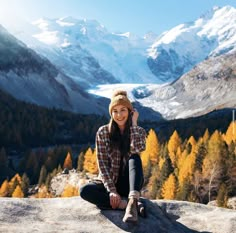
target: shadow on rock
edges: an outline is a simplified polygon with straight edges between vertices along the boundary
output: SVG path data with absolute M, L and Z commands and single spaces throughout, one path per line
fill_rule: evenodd
M 166 213 L 156 204 L 147 199 L 143 199 L 144 204 L 145 203 L 147 210 L 147 217 L 145 218 L 139 217 L 138 223 L 134 224 L 135 223 L 124 223 L 122 220 L 123 217 L 125 212 L 124 211 L 110 210 L 101 210 L 102 215 L 103 215 L 119 228 L 126 232 L 145 233 L 150 233 L 148 232 L 155 233 L 155 232 L 162 233 L 199 233 L 201 232 L 193 230 L 180 223 L 176 221 L 177 218 L 174 219 L 173 216 L 170 216 Z M 200 233 L 211 233 L 207 232 L 203 232 Z

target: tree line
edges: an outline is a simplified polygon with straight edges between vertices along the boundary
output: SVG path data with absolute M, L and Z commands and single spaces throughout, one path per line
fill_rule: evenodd
M 58 144 L 68 144 L 78 143 L 82 144 L 94 141 L 95 134 L 99 126 L 103 124 L 107 121 L 107 117 L 93 114 L 88 115 L 82 114 L 78 114 L 53 108 L 47 108 L 17 100 L 4 92 L 0 91 L 0 135 L 0 147 L 11 148 L 22 148 L 37 147 Z
M 231 122 L 226 132 L 222 132 L 215 130 L 212 134 L 206 129 L 203 135 L 196 140 L 193 136 L 183 140 L 175 129 L 168 141 L 161 144 L 156 133 L 153 129 L 149 130 L 146 140 L 146 149 L 141 155 L 144 172 L 145 182 L 143 192 L 145 196 L 151 199 L 173 199 L 191 201 L 205 204 L 212 200 L 217 200 L 218 206 L 227 207 L 227 199 L 236 195 L 236 122 Z M 47 153 L 37 152 L 37 155 L 31 151 L 25 158 L 19 168 L 22 166 L 22 175 L 16 174 L 12 179 L 3 181 L 0 190 L 0 196 L 27 196 L 27 185 L 29 188 L 30 180 L 28 177 L 34 178 L 34 182 L 38 183 L 41 188 L 40 197 L 52 197 L 49 188 L 51 179 L 65 168 L 70 169 L 75 168 L 79 172 L 98 174 L 98 169 L 96 155 L 96 151 L 91 147 L 85 148 L 73 159 L 70 147 L 62 147 L 48 150 Z M 68 196 L 79 195 L 78 191 L 75 187 L 67 186 L 61 196 Z

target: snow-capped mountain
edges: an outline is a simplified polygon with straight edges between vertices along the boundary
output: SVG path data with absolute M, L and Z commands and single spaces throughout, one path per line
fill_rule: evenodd
M 27 48 L 25 44 L 18 40 L 10 34 L 0 25 L 0 88 L 18 99 L 48 107 L 53 107 L 76 112 L 85 113 L 95 113 L 99 112 L 104 113 L 105 111 L 99 102 L 100 100 L 92 96 L 86 92 L 72 79 L 59 70 L 47 59 L 39 56 L 36 52 L 31 49 Z
M 234 93 L 235 81 L 234 77 L 235 63 L 230 60 L 235 59 L 236 35 L 236 9 L 229 6 L 220 8 L 216 7 L 199 18 L 195 21 L 179 25 L 157 37 L 154 33 L 149 33 L 142 38 L 129 33 L 114 34 L 109 32 L 106 28 L 94 20 L 80 20 L 69 17 L 57 19 L 40 19 L 22 31 L 15 31 L 14 35 L 41 56 L 41 60 L 47 61 L 53 71 L 52 79 L 65 93 L 57 95 L 57 91 L 50 96 L 55 96 L 54 103 L 65 104 L 59 100 L 64 96 L 69 109 L 78 112 L 98 112 L 103 114 L 108 104 L 108 99 L 105 105 L 99 104 L 99 96 L 110 97 L 112 90 L 120 86 L 128 90 L 132 100 L 147 113 L 147 107 L 152 119 L 157 116 L 169 119 L 188 117 L 205 113 L 221 106 L 235 107 Z M 46 105 L 51 102 L 47 100 L 42 101 L 39 97 L 33 95 L 42 96 L 41 90 L 45 86 L 49 89 L 50 83 L 41 85 L 37 78 L 32 88 L 27 89 L 27 81 L 32 82 L 34 74 L 24 71 L 26 75 L 20 75 L 21 78 L 13 79 L 16 84 L 10 85 L 9 80 L 20 70 L 19 66 L 16 73 L 13 63 L 12 68 L 4 73 L 5 81 L 1 85 L 13 95 L 24 100 L 32 99 L 39 104 Z M 24 85 L 28 91 L 20 93 L 19 85 L 23 86 L 21 79 L 24 81 Z M 96 98 L 92 98 L 90 93 L 96 94 Z M 219 79 L 214 77 L 221 77 L 222 72 L 224 79 Z M 3 56 L 0 64 L 5 62 Z M 19 52 L 18 61 L 22 57 Z M 45 70 L 44 65 L 40 69 Z M 48 89 L 47 93 L 52 91 Z
M 113 89 L 119 89 L 119 88 L 127 90 L 130 99 L 134 102 L 138 102 L 141 106 L 145 106 L 160 114 L 159 120 L 162 118 L 169 120 L 174 119 L 185 118 L 202 115 L 217 109 L 227 108 L 236 108 L 236 51 L 232 51 L 231 53 L 209 58 L 196 66 L 190 71 L 173 83 L 160 85 L 156 84 L 131 84 L 127 87 L 125 84 L 107 85 L 101 85 L 94 89 L 90 90 L 90 92 L 100 96 L 108 97 L 111 96 Z
M 195 65 L 209 57 L 224 54 L 233 50 L 236 48 L 236 9 L 230 6 L 226 6 L 221 8 L 216 7 L 199 18 L 196 21 L 178 25 L 172 29 L 163 33 L 153 44 L 148 50 L 149 52 L 148 64 L 153 73 L 159 78 L 164 81 L 168 80 L 172 81 L 178 78 L 186 72 L 191 70 Z
M 131 33 L 115 34 L 108 31 L 105 27 L 94 20 L 81 20 L 68 17 L 57 19 L 41 19 L 33 23 L 34 27 L 32 32 L 24 32 L 29 35 L 19 34 L 19 38 L 36 51 L 49 59 L 60 68 L 69 76 L 91 87 L 98 84 L 111 83 L 165 83 L 175 80 L 185 73 L 189 71 L 198 63 L 211 56 L 217 56 L 228 52 L 235 49 L 236 41 L 236 9 L 230 6 L 226 6 L 221 8 L 216 7 L 200 17 L 195 21 L 178 25 L 172 29 L 163 33 L 158 37 L 153 33 L 149 33 L 142 38 L 136 36 Z
M 41 19 L 32 23 L 39 31 L 35 34 L 35 28 L 30 31 L 22 32 L 14 35 L 36 51 L 49 59 L 61 69 L 69 76 L 80 82 L 84 86 L 92 86 L 105 83 L 117 83 L 121 82 L 142 83 L 149 83 L 158 82 L 158 80 L 148 67 L 147 62 L 147 49 L 152 43 L 156 37 L 154 33 L 149 33 L 143 38 L 139 38 L 131 33 L 115 34 L 108 32 L 105 27 L 101 25 L 95 20 L 81 20 L 68 17 L 57 19 Z

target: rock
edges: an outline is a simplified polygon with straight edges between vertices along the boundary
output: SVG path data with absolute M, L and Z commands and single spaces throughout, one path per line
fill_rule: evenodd
M 231 209 L 236 210 L 236 197 L 231 197 L 233 198 L 229 198 L 227 205 L 227 207 Z
M 231 209 L 236 210 L 236 197 L 232 197 L 228 199 L 227 204 L 227 208 Z M 217 206 L 217 201 L 215 200 L 211 201 L 206 204 L 212 206 Z
M 79 190 L 82 185 L 86 183 L 88 183 L 89 179 L 94 178 L 92 177 L 96 176 L 88 173 L 84 174 L 80 172 L 76 172 L 76 170 L 72 169 L 73 170 L 68 170 L 59 174 L 58 174 L 52 178 L 50 185 L 50 191 L 56 195 L 56 196 L 60 196 L 67 185 L 70 185 L 78 189 Z
M 77 233 L 81 232 L 92 233 L 106 233 L 131 232 L 142 233 L 147 232 L 156 233 L 194 233 L 198 232 L 205 233 L 233 233 L 236 225 L 236 211 L 199 204 L 181 201 L 166 201 L 154 200 L 156 201 L 145 200 L 148 211 L 148 215 L 145 219 L 140 217 L 137 224 L 129 224 L 121 222 L 125 211 L 102 210 L 78 197 L 70 198 L 35 199 L 25 198 L 0 198 L 0 232 L 9 233 L 29 233 L 33 232 L 52 233 L 60 232 L 67 233 Z

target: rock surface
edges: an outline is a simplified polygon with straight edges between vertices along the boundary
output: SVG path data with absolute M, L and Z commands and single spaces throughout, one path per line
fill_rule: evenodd
M 36 199 L 0 198 L 0 232 L 9 233 L 29 233 L 33 232 L 52 233 L 57 233 L 61 232 L 66 233 L 91 233 L 89 232 L 104 233 L 133 232 L 142 233 L 146 232 L 170 233 L 194 233 L 198 232 L 205 233 L 235 233 L 236 225 L 236 211 L 222 208 L 207 206 L 199 204 L 181 201 L 155 201 L 145 200 L 148 210 L 148 214 L 147 218 L 143 218 L 139 217 L 139 222 L 136 224 L 128 224 L 121 222 L 125 211 L 101 210 L 89 203 L 84 201 L 79 197 L 74 197 L 70 198 Z

